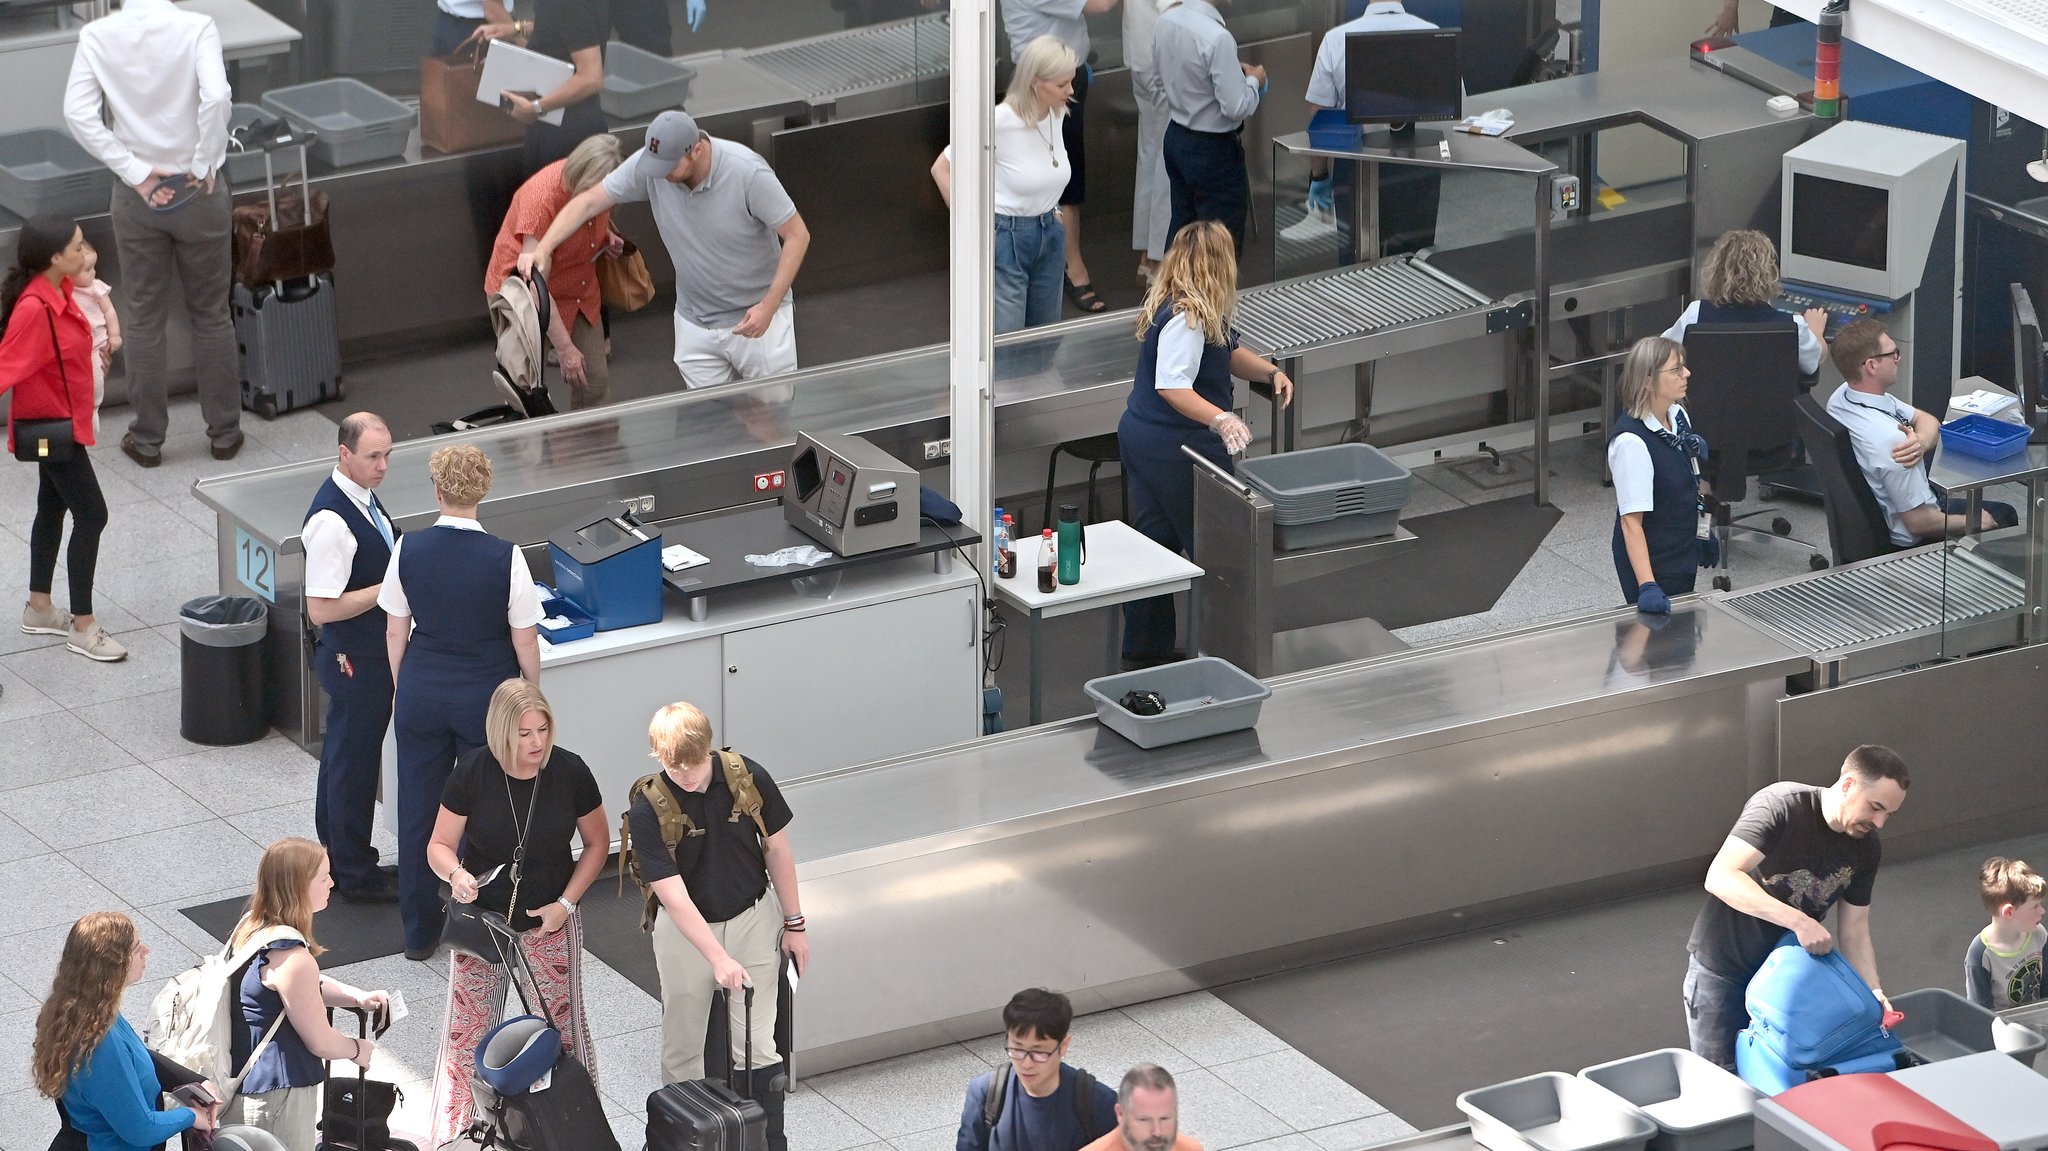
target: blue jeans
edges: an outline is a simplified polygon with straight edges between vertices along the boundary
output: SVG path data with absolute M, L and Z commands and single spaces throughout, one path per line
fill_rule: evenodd
M 1750 1022 L 1745 1002 L 1747 980 L 1737 981 L 1706 969 L 1690 954 L 1683 990 L 1690 1046 L 1693 1053 L 1733 1071 L 1736 1037 Z
M 1061 296 L 1065 264 L 1064 254 L 1065 232 L 1057 211 L 1051 211 L 1035 217 L 995 215 L 994 258 L 994 331 L 998 334 L 1056 322 L 1061 318 Z

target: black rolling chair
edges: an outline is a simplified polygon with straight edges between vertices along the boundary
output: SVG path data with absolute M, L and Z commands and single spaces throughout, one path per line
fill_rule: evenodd
M 1832 417 L 1817 398 L 1810 394 L 1798 397 L 1795 406 L 1801 437 L 1821 484 L 1833 562 L 1838 566 L 1900 551 L 1891 538 L 1888 521 L 1858 463 L 1849 430 Z
M 1777 474 L 1796 461 L 1799 439 L 1793 404 L 1800 383 L 1796 329 L 1785 323 L 1701 323 L 1690 326 L 1685 333 L 1686 363 L 1692 374 L 1685 406 L 1695 426 L 1712 448 L 1706 475 L 1712 488 L 1711 510 L 1720 545 L 1720 564 L 1712 586 L 1730 590 L 1731 541 L 1738 533 L 1774 544 L 1792 545 L 1808 552 L 1815 571 L 1828 563 L 1813 544 L 1791 537 L 1791 523 L 1769 506 L 1734 517 L 1730 506 L 1746 497 L 1748 477 Z M 1773 516 L 1768 530 L 1741 522 L 1764 515 Z
M 1087 483 L 1087 522 L 1098 522 L 1102 519 L 1096 488 L 1098 473 L 1104 464 L 1119 464 L 1120 515 L 1129 507 L 1128 485 L 1120 464 L 1120 443 L 1118 435 L 1113 432 L 1057 443 L 1049 456 L 1041 530 L 1052 527 L 1058 461 L 1063 453 L 1089 463 Z

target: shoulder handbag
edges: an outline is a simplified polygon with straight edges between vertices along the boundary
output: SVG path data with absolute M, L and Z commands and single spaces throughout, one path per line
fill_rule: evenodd
M 505 964 L 508 960 L 503 949 L 503 940 L 483 920 L 480 913 L 484 910 L 477 901 L 462 904 L 453 898 L 452 885 L 444 883 L 442 887 L 448 906 L 441 940 L 453 950 L 493 964 Z M 535 777 L 523 825 L 519 820 L 516 807 L 511 809 L 518 835 L 511 865 L 512 888 L 504 920 L 516 930 L 519 892 L 522 879 L 527 835 L 530 830 L 543 771 Z M 508 808 L 512 803 L 509 780 L 507 786 Z
M 595 262 L 595 272 L 603 302 L 611 308 L 632 312 L 645 307 L 655 296 L 655 287 L 644 259 L 636 245 L 627 239 L 619 256 L 600 256 Z
M 419 136 L 424 147 L 447 155 L 517 142 L 524 137 L 525 127 L 493 103 L 487 104 L 476 99 L 482 68 L 479 51 L 473 48 L 440 57 L 423 57 L 420 64 Z
M 26 462 L 66 462 L 71 459 L 76 446 L 73 421 L 69 416 L 56 419 L 16 419 L 12 421 L 14 452 L 17 459 Z M 68 376 L 64 366 L 62 351 L 54 324 L 54 312 L 45 304 L 45 311 L 50 331 L 53 354 L 57 364 L 68 404 L 69 397 Z

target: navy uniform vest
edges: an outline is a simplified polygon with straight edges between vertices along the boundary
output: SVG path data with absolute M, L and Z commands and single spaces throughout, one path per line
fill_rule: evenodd
M 1760 323 L 1780 322 L 1788 325 L 1805 322 L 1799 318 L 1767 304 L 1747 305 L 1719 305 L 1703 298 L 1698 301 L 1698 323 Z
M 371 523 L 365 510 L 340 489 L 331 474 L 317 491 L 307 514 L 307 521 L 322 510 L 336 513 L 354 537 L 356 546 L 353 562 L 344 590 L 353 591 L 380 584 L 387 573 L 391 552 L 380 531 Z M 353 659 L 386 659 L 386 613 L 379 607 L 374 607 L 352 618 L 323 625 L 320 629 L 320 644 L 327 650 L 347 654 Z M 395 522 L 392 526 L 394 540 L 401 534 Z
M 410 686 L 495 684 L 520 674 L 507 617 L 513 544 L 484 532 L 438 525 L 410 534 L 399 554 L 398 574 L 413 616 L 414 628 L 400 672 Z
M 1615 419 L 1614 434 L 1633 433 L 1647 446 L 1653 469 L 1653 507 L 1641 516 L 1653 574 L 1691 574 L 1699 565 L 1700 552 L 1697 537 L 1697 483 L 1687 454 L 1634 416 L 1624 414 Z M 1612 549 L 1619 572 L 1631 574 L 1618 513 L 1612 535 Z
M 1126 409 L 1130 415 L 1143 421 L 1179 431 L 1207 430 L 1206 426 L 1179 413 L 1155 389 L 1160 336 L 1165 324 L 1174 317 L 1172 303 L 1168 302 L 1159 309 L 1145 335 Z M 1194 383 L 1196 393 L 1220 409 L 1228 411 L 1234 408 L 1234 391 L 1229 366 L 1231 352 L 1239 343 L 1233 330 L 1225 346 L 1205 345 Z

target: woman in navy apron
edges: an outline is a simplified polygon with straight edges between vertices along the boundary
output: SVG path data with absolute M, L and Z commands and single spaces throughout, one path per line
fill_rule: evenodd
M 1782 293 L 1777 252 L 1770 238 L 1759 231 L 1743 229 L 1721 234 L 1701 265 L 1701 299 L 1693 301 L 1663 335 L 1682 344 L 1687 330 L 1693 323 L 1780 323 L 1797 329 L 1799 374 L 1808 378 L 1816 374 L 1825 351 L 1826 311 L 1810 307 L 1800 317 L 1778 310 L 1772 302 Z
M 1242 452 L 1252 439 L 1249 427 L 1234 412 L 1233 376 L 1270 383 L 1285 406 L 1291 400 L 1293 382 L 1271 362 L 1239 346 L 1230 318 L 1234 312 L 1237 269 L 1233 238 L 1221 222 L 1203 221 L 1186 226 L 1173 240 L 1139 311 L 1138 337 L 1142 345 L 1133 386 L 1118 430 L 1121 459 L 1130 490 L 1129 520 L 1140 533 L 1169 550 L 1189 554 L 1193 544 L 1193 466 L 1180 450 L 1186 445 L 1229 472 L 1231 456 Z M 1154 666 L 1180 657 L 1174 650 L 1176 619 L 1171 595 L 1126 603 L 1122 661 L 1127 669 Z
M 1689 377 L 1681 344 L 1659 335 L 1640 339 L 1630 351 L 1621 370 L 1619 397 L 1623 413 L 1615 420 L 1607 451 L 1618 511 L 1612 538 L 1612 552 L 1624 598 L 1642 611 L 1661 614 L 1671 611 L 1670 596 L 1693 592 L 1698 567 L 1709 558 L 1709 543 L 1700 475 L 1708 446 L 1693 429 L 1682 405 Z

